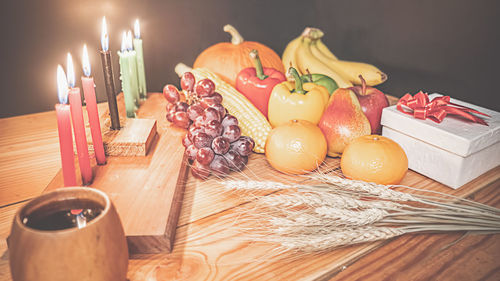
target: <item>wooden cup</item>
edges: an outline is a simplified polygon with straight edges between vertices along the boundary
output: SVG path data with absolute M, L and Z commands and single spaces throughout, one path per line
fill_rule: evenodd
M 50 281 L 63 280 L 91 280 L 95 281 L 126 280 L 128 261 L 128 250 L 123 228 L 114 206 L 107 195 L 103 192 L 96 189 L 83 187 L 72 187 L 68 188 L 61 188 L 49 193 L 44 194 L 32 200 L 19 210 L 15 215 L 10 236 L 8 239 L 10 267 L 13 280 L 17 281 L 26 280 Z M 83 202 L 90 202 L 102 209 L 102 213 L 90 221 L 82 228 L 75 227 L 59 230 L 37 230 L 26 225 L 22 222 L 26 217 L 37 212 L 53 212 L 77 208 L 79 200 Z

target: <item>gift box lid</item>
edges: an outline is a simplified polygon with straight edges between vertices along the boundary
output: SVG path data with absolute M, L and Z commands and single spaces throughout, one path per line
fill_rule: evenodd
M 486 126 L 471 122 L 455 115 L 447 115 L 441 123 L 437 123 L 429 119 L 423 120 L 415 118 L 411 115 L 404 114 L 396 109 L 396 105 L 384 108 L 382 113 L 381 124 L 395 130 L 417 139 L 453 153 L 464 157 L 481 150 L 495 143 L 500 141 L 500 113 L 495 111 L 484 108 L 451 98 L 451 102 L 474 109 L 480 112 L 490 115 L 492 117 L 486 117 L 480 116 L 489 124 Z M 430 100 L 436 97 L 443 96 L 439 94 L 429 95 Z

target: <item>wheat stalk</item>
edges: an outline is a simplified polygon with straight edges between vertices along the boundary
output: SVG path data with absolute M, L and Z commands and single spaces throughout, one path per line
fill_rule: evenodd
M 445 207 L 456 210 L 470 209 L 475 211 L 482 210 L 488 213 L 489 212 L 500 213 L 500 209 L 495 208 L 484 204 L 436 191 L 422 189 L 401 185 L 394 185 L 388 186 L 342 178 L 338 176 L 334 176 L 321 173 L 312 175 L 311 178 L 336 186 L 343 188 L 345 190 L 352 190 L 374 195 L 384 199 L 396 200 L 400 197 L 399 201 L 413 201 L 436 206 Z M 440 196 L 418 195 L 413 195 L 391 189 L 391 188 L 398 187 L 433 194 Z M 462 204 L 457 208 L 455 202 L 459 202 L 466 203 L 466 205 Z M 449 202 L 438 202 L 443 200 Z
M 221 182 L 226 190 L 239 191 L 284 190 L 284 191 L 265 196 L 253 195 L 254 208 L 240 218 L 258 222 L 258 227 L 250 230 L 249 236 L 252 240 L 279 243 L 284 250 L 319 251 L 342 246 L 385 239 L 412 232 L 472 231 L 477 233 L 488 232 L 500 232 L 500 209 L 442 193 L 401 186 L 396 186 L 429 193 L 433 195 L 414 195 L 373 183 L 351 180 L 328 174 L 319 173 L 309 177 L 320 184 L 315 185 L 297 184 L 286 184 L 270 181 L 236 180 L 228 180 Z
M 351 180 L 343 178 L 337 176 L 333 176 L 324 174 L 317 174 L 315 175 L 311 175 L 311 178 L 321 181 L 330 185 L 333 187 L 342 188 L 340 189 L 356 192 L 370 196 L 374 196 L 378 198 L 396 201 L 420 201 L 410 194 L 397 191 L 387 188 L 387 186 L 355 180 Z
M 386 211 L 378 209 L 368 209 L 360 211 L 353 211 L 344 209 L 325 207 L 320 207 L 315 209 L 314 208 L 314 213 L 302 212 L 299 211 L 295 212 L 287 212 L 282 216 L 270 216 L 268 221 L 273 226 L 279 227 L 284 226 L 292 227 L 293 226 L 304 227 L 315 226 L 313 227 L 324 226 L 358 226 L 371 224 L 381 220 L 390 214 Z
M 405 231 L 397 228 L 366 226 L 362 227 L 336 230 L 325 234 L 318 234 L 314 235 L 302 234 L 286 236 L 275 236 L 255 238 L 255 240 L 266 242 L 278 243 L 287 250 L 296 250 L 308 252 L 321 251 L 354 244 L 370 242 L 392 238 L 404 234 Z
M 271 195 L 260 198 L 259 202 L 268 206 L 276 206 L 280 208 L 286 207 L 309 206 L 316 206 L 314 207 L 326 206 L 339 208 L 356 209 L 372 208 L 391 209 L 397 209 L 402 207 L 402 205 L 395 202 L 385 201 L 370 201 L 357 199 L 352 197 L 339 194 L 313 191 L 307 191 L 300 193 L 303 189 L 298 189 L 298 193 L 289 194 Z
M 366 225 L 374 223 L 379 221 L 389 215 L 389 212 L 381 209 L 373 208 L 356 211 L 349 210 L 329 207 L 324 206 L 314 209 L 315 213 L 323 218 L 327 219 L 330 221 L 342 222 L 346 224 L 351 226 Z
M 270 181 L 263 181 L 243 180 L 227 180 L 222 182 L 222 184 L 226 190 L 273 190 L 286 189 L 293 188 L 293 185 L 287 185 L 282 183 Z

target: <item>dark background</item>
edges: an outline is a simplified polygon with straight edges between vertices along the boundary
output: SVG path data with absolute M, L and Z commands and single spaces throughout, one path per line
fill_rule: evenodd
M 78 85 L 81 72 L 81 54 L 83 42 L 88 44 L 93 74 L 96 80 L 98 100 L 105 101 L 105 96 L 100 59 L 97 51 L 100 46 L 101 17 L 107 16 L 110 45 L 114 58 L 115 83 L 119 86 L 117 56 L 123 30 L 132 29 L 134 18 L 140 18 L 144 48 L 147 78 L 149 91 L 160 91 L 165 83 L 179 83 L 173 70 L 176 63 L 181 62 L 191 65 L 202 50 L 215 43 L 229 40 L 230 36 L 221 30 L 225 23 L 233 24 L 247 40 L 263 42 L 281 55 L 288 42 L 299 35 L 307 25 L 320 28 L 325 32 L 324 41 L 340 59 L 361 61 L 375 64 L 389 75 L 389 80 L 378 87 L 387 93 L 400 97 L 407 92 L 414 93 L 420 89 L 430 92 L 438 92 L 493 109 L 500 110 L 500 94 L 495 83 L 499 80 L 500 46 L 500 1 L 435 0 L 415 1 L 358 1 L 176 1 L 154 0 L 132 1 L 104 0 L 66 1 L 62 0 L 42 1 L 35 0 L 29 1 L 19 0 L 1 4 L 1 86 L 0 117 L 52 110 L 57 101 L 56 84 L 56 65 L 65 63 L 67 51 L 73 53 Z

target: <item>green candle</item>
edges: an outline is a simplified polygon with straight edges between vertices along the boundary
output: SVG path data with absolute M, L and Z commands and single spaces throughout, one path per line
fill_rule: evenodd
M 135 97 L 132 86 L 131 71 L 131 60 L 135 61 L 135 57 L 132 57 L 132 52 L 127 50 L 127 37 L 125 31 L 123 34 L 121 51 L 118 51 L 120 68 L 120 79 L 122 82 L 122 89 L 124 96 L 126 110 L 128 118 L 135 118 L 135 114 L 136 106 Z
M 132 35 L 130 29 L 127 33 L 127 47 L 130 53 L 130 72 L 131 86 L 135 99 L 136 110 L 140 105 L 139 84 L 137 64 L 137 54 L 135 50 L 133 50 Z
M 130 59 L 129 64 L 130 82 L 132 91 L 134 98 L 136 109 L 139 107 L 140 96 L 139 93 L 139 87 L 137 71 L 136 51 L 132 50 L 128 51 Z
M 143 53 L 142 40 L 140 37 L 140 29 L 139 20 L 137 19 L 134 26 L 134 33 L 135 37 L 133 40 L 134 49 L 135 49 L 137 56 L 137 64 L 138 78 L 138 82 L 140 98 L 142 99 L 146 99 L 147 97 L 147 91 L 145 74 L 145 70 Z

